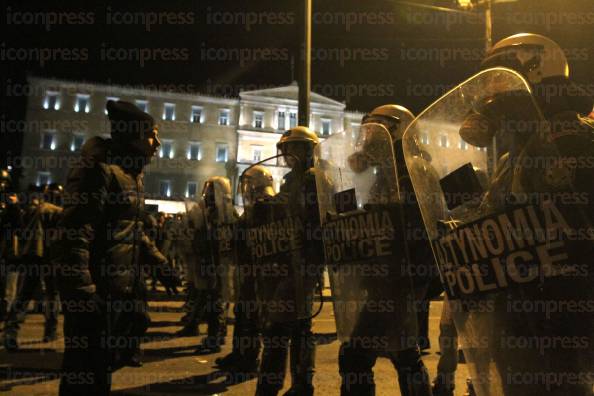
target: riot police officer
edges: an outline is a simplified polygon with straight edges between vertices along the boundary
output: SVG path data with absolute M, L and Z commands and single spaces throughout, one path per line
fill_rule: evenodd
M 282 241 L 292 247 L 270 264 L 275 275 L 258 280 L 258 290 L 260 294 L 265 288 L 270 299 L 261 312 L 263 327 L 262 332 L 264 346 L 256 394 L 261 396 L 266 395 L 276 395 L 283 386 L 286 367 L 286 359 L 290 347 L 290 359 L 292 386 L 286 395 L 312 395 L 315 357 L 315 342 L 311 331 L 314 288 L 319 285 L 320 271 L 323 261 L 323 253 L 320 239 L 310 238 L 306 240 L 306 235 L 316 236 L 315 228 L 319 228 L 319 210 L 317 202 L 315 178 L 313 170 L 313 161 L 314 149 L 319 140 L 316 134 L 307 127 L 298 126 L 285 132 L 277 144 L 291 170 L 285 176 L 280 191 L 273 200 L 271 216 L 278 235 L 285 235 L 289 240 Z
M 482 63 L 482 68 L 498 66 L 508 67 L 520 73 L 529 83 L 538 106 L 548 124 L 548 139 L 536 138 L 532 130 L 523 131 L 526 137 L 505 139 L 496 131 L 496 137 L 504 147 L 500 154 L 503 159 L 492 195 L 501 194 L 493 199 L 509 207 L 514 201 L 529 203 L 551 200 L 569 217 L 570 226 L 578 230 L 594 225 L 594 189 L 590 180 L 594 174 L 587 162 L 594 157 L 594 123 L 589 117 L 594 101 L 570 79 L 570 69 L 563 49 L 549 38 L 536 34 L 517 34 L 504 39 L 495 44 Z M 537 337 L 541 339 L 556 337 L 581 338 L 588 345 L 579 350 L 553 345 L 544 356 L 526 356 L 520 361 L 515 358 L 513 348 L 507 345 L 492 356 L 501 371 L 521 371 L 534 375 L 534 367 L 540 364 L 542 370 L 558 378 L 529 386 L 521 381 L 504 379 L 503 388 L 505 395 L 525 394 L 536 395 L 545 391 L 555 394 L 590 395 L 594 382 L 591 378 L 579 381 L 563 380 L 563 375 L 579 376 L 582 372 L 592 372 L 594 365 L 594 322 L 592 316 L 574 312 L 559 312 L 545 316 L 538 312 L 517 309 L 519 303 L 530 301 L 562 302 L 573 304 L 592 299 L 592 293 L 585 293 L 594 277 L 591 267 L 592 243 L 575 242 L 570 249 L 576 254 L 571 260 L 582 269 L 579 274 L 559 276 L 553 280 L 545 281 L 537 288 L 509 292 L 504 304 L 515 307 L 508 314 L 508 321 L 523 320 L 524 326 L 500 327 L 498 335 L 503 339 L 511 336 L 521 338 Z M 528 166 L 526 161 L 535 158 L 547 158 L 545 165 Z M 581 196 L 581 200 L 563 200 L 568 193 Z M 512 110 L 500 111 L 513 114 Z
M 399 339 L 386 345 L 367 347 L 358 338 L 367 335 L 371 336 L 380 332 L 374 326 L 387 326 L 379 320 L 374 320 L 374 312 L 368 313 L 368 328 L 356 330 L 365 334 L 355 334 L 352 340 L 341 344 L 339 359 L 339 368 L 342 378 L 341 395 L 372 395 L 375 391 L 372 369 L 378 356 L 387 355 L 398 372 L 400 388 L 403 395 L 431 395 L 427 371 L 421 359 L 417 329 L 424 320 L 419 320 L 419 308 L 422 304 L 427 290 L 429 277 L 434 273 L 430 247 L 424 232 L 417 232 L 424 229 L 402 152 L 401 138 L 406 128 L 414 118 L 410 111 L 400 105 L 385 105 L 376 108 L 362 119 L 362 125 L 370 125 L 370 136 L 366 139 L 360 151 L 350 155 L 349 166 L 356 173 L 361 173 L 374 164 L 375 177 L 383 177 L 384 181 L 373 183 L 371 201 L 387 204 L 393 202 L 393 195 L 399 193 L 402 210 L 402 222 L 396 225 L 407 242 L 399 253 L 399 260 L 407 263 L 406 267 L 407 277 L 412 285 L 411 293 L 404 293 L 400 296 L 377 296 L 384 299 L 401 298 L 393 303 L 398 306 L 407 306 L 403 311 L 399 311 L 404 317 L 395 315 L 392 320 L 404 323 L 417 320 L 417 325 L 393 331 L 400 335 L 386 334 L 389 340 L 395 337 Z M 390 137 L 386 139 L 381 133 L 374 134 L 373 124 L 381 124 L 389 133 Z M 386 179 L 381 168 L 385 168 L 389 174 L 397 174 L 398 180 Z M 390 139 L 395 149 L 388 151 L 379 147 L 389 143 Z M 377 166 L 380 162 L 388 160 L 395 161 L 389 168 L 386 164 Z M 378 200 L 377 188 L 386 196 Z M 376 158 L 380 152 L 389 158 Z
M 64 322 L 65 348 L 60 389 L 60 395 L 106 395 L 110 392 L 111 372 L 131 362 L 150 321 L 147 313 L 145 284 L 141 264 L 155 266 L 161 282 L 168 287 L 175 287 L 180 283 L 177 274 L 167 265 L 167 261 L 143 232 L 141 219 L 144 208 L 143 168 L 148 165 L 159 146 L 158 129 L 150 115 L 141 111 L 133 104 L 121 101 L 109 101 L 106 106 L 111 126 L 111 139 L 91 138 L 83 146 L 78 164 L 69 171 L 64 195 L 65 205 L 59 224 L 60 234 L 55 258 Z
M 269 170 L 261 165 L 254 165 L 244 171 L 240 179 L 239 189 L 243 199 L 244 211 L 239 221 L 234 243 L 237 259 L 237 273 L 238 285 L 237 296 L 234 308 L 235 324 L 233 334 L 233 346 L 232 351 L 229 355 L 215 360 L 219 367 L 240 373 L 249 373 L 257 370 L 259 363 L 258 357 L 261 349 L 261 343 L 259 338 L 258 313 L 256 299 L 254 263 L 250 259 L 249 249 L 247 245 L 246 234 L 247 229 L 255 224 L 257 215 L 255 206 L 259 202 L 272 198 L 275 194 L 273 187 L 273 177 Z
M 219 352 L 224 343 L 227 332 L 227 315 L 229 303 L 233 299 L 234 287 L 233 277 L 235 256 L 233 257 L 232 241 L 233 229 L 238 217 L 232 203 L 230 182 L 226 177 L 215 176 L 208 179 L 204 185 L 200 207 L 201 221 L 197 221 L 198 225 L 194 242 L 194 246 L 199 262 L 197 275 L 203 282 L 203 289 L 194 308 L 196 312 L 195 320 L 199 323 L 202 318 L 206 319 L 208 326 L 207 334 L 196 349 L 196 354 L 207 354 Z
M 565 54 L 557 44 L 544 36 L 520 33 L 496 44 L 483 63 L 486 69 L 464 82 L 434 103 L 417 118 L 405 136 L 407 156 L 421 132 L 432 135 L 445 128 L 472 146 L 480 148 L 451 157 L 435 149 L 432 153 L 434 163 L 440 164 L 441 181 L 432 184 L 413 176 L 414 189 L 420 194 L 446 194 L 449 187 L 445 180 L 453 180 L 464 174 L 463 184 L 470 185 L 479 179 L 474 169 L 486 170 L 489 176 L 487 186 L 478 197 L 458 202 L 449 201 L 443 215 L 432 213 L 430 206 L 420 203 L 426 228 L 433 241 L 435 256 L 449 300 L 457 302 L 452 312 L 477 395 L 592 395 L 592 370 L 594 337 L 591 312 L 559 308 L 566 304 L 574 306 L 592 299 L 592 243 L 575 236 L 592 225 L 592 182 L 592 167 L 586 165 L 594 151 L 594 133 L 585 117 L 593 106 L 568 78 L 569 70 Z M 447 241 L 472 229 L 478 232 L 471 237 L 489 244 L 501 241 L 506 247 L 472 257 L 464 247 L 447 250 Z M 527 213 L 532 221 L 516 228 L 513 232 L 499 233 L 507 218 L 519 219 Z M 554 250 L 554 259 L 535 253 L 532 246 Z M 434 231 L 441 221 L 451 227 L 443 235 Z M 461 275 L 472 268 L 481 269 L 461 283 Z M 554 340 L 581 340 L 581 345 L 563 345 Z M 495 220 L 501 221 L 491 233 L 483 226 Z M 563 222 L 563 230 L 554 230 L 555 221 Z M 527 239 L 532 245 L 521 245 Z
M 437 270 L 433 264 L 433 259 L 416 202 L 416 198 L 402 151 L 402 137 L 405 131 L 415 117 L 411 111 L 402 105 L 394 104 L 385 104 L 374 109 L 363 118 L 362 123 L 376 122 L 385 126 L 391 134 L 394 145 L 394 152 L 397 163 L 400 193 L 403 200 L 408 206 L 407 228 L 409 236 L 409 250 L 414 273 L 413 277 L 417 302 L 418 329 L 419 333 L 418 344 L 421 351 L 430 349 L 429 331 L 428 324 L 430 303 L 427 292 L 430 283 L 438 278 Z M 429 159 L 426 153 L 419 153 L 417 160 L 423 167 L 430 168 Z
M 11 306 L 6 325 L 4 343 L 7 350 L 14 350 L 18 348 L 17 337 L 19 325 L 24 320 L 28 304 L 36 291 L 43 281 L 45 298 L 44 311 L 45 317 L 44 342 L 56 340 L 56 331 L 58 316 L 58 295 L 54 270 L 50 262 L 51 256 L 50 252 L 57 237 L 57 226 L 62 210 L 61 204 L 63 187 L 56 183 L 44 186 L 43 197 L 31 197 L 25 221 L 27 225 L 21 234 L 22 244 L 22 258 L 24 270 L 21 276 L 21 284 L 16 297 Z

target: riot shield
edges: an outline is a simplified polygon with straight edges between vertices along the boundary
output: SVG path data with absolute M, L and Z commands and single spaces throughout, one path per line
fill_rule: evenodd
M 223 177 L 211 177 L 206 181 L 203 193 L 203 199 L 201 203 L 204 213 L 206 232 L 214 273 L 210 274 L 215 282 L 215 287 L 219 290 L 225 302 L 234 302 L 237 287 L 236 276 L 235 253 L 233 247 L 233 238 L 236 224 L 238 217 L 232 204 L 230 183 L 228 179 Z
M 244 196 L 249 189 L 241 188 L 242 200 L 250 205 L 245 210 L 246 243 L 255 275 L 259 317 L 264 327 L 272 323 L 287 322 L 311 317 L 312 310 L 314 282 L 310 280 L 305 269 L 304 242 L 304 216 L 292 208 L 287 193 L 269 194 L 257 198 Z M 257 164 L 265 163 L 272 158 L 268 158 Z M 242 173 L 240 187 L 244 178 Z
M 325 258 L 331 285 L 335 318 L 338 336 L 341 342 L 357 343 L 372 341 L 371 349 L 395 351 L 417 347 L 417 323 L 404 228 L 403 206 L 399 195 L 398 180 L 393 144 L 389 133 L 381 124 L 362 124 L 358 138 L 348 133 L 334 134 L 318 146 L 316 156 L 316 174 Z
M 479 396 L 574 395 L 588 395 L 592 393 L 593 331 L 591 311 L 576 308 L 586 301 L 593 301 L 591 272 L 592 242 L 576 236 L 593 224 L 587 214 L 587 205 L 567 204 L 579 190 L 566 179 L 567 168 L 560 164 L 562 156 L 525 80 L 513 70 L 496 68 L 481 72 L 453 89 L 422 112 L 405 132 L 403 143 L 406 160 L 444 288 L 449 298 L 454 319 L 476 391 Z

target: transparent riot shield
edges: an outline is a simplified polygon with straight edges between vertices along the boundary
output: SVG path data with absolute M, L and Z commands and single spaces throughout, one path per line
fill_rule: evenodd
M 369 348 L 387 351 L 396 351 L 416 347 L 417 325 L 412 282 L 404 233 L 403 208 L 400 200 L 393 144 L 389 133 L 381 124 L 366 124 L 361 126 L 359 136 L 343 133 L 334 134 L 318 146 L 316 156 L 316 174 L 325 256 L 332 292 L 334 312 L 338 336 L 341 342 L 358 343 L 370 342 Z
M 237 269 L 236 262 L 236 257 L 234 249 L 234 242 L 233 240 L 235 233 L 236 222 L 224 222 L 226 223 L 216 224 L 213 228 L 214 234 L 213 234 L 215 246 L 217 250 L 219 279 L 221 283 L 221 295 L 225 302 L 235 302 L 238 285 L 236 273 Z
M 293 199 L 290 194 L 269 192 L 260 196 L 249 188 L 243 188 L 245 171 L 240 178 L 240 185 L 243 201 L 246 205 L 244 215 L 246 243 L 256 280 L 256 295 L 260 320 L 263 327 L 275 323 L 286 322 L 312 317 L 313 292 L 315 280 L 310 279 L 307 272 L 304 252 L 305 246 L 304 213 L 299 211 L 300 205 L 292 205 Z M 270 158 L 257 163 L 261 164 L 272 160 Z
M 213 265 L 210 269 L 215 273 L 208 276 L 214 281 L 214 287 L 219 290 L 224 301 L 229 302 L 235 302 L 236 284 L 236 268 L 235 261 L 236 257 L 233 247 L 233 237 L 238 216 L 232 203 L 230 182 L 227 178 L 218 176 L 208 178 L 204 186 L 202 200 L 203 214 L 205 221 L 207 243 Z
M 591 239 L 578 237 L 580 230 L 591 229 L 591 217 L 587 213 L 589 204 L 567 204 L 583 191 L 567 179 L 572 170 L 562 163 L 564 158 L 524 79 L 514 71 L 497 68 L 481 72 L 453 89 L 422 112 L 404 133 L 403 144 L 406 161 L 443 284 L 451 305 L 456 326 L 478 396 L 575 395 L 589 395 L 592 391 L 593 337 L 592 312 L 576 308 L 586 301 L 592 301 Z

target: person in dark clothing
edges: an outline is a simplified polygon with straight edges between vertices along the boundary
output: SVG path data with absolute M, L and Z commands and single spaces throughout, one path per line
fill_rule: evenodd
M 78 164 L 70 170 L 66 185 L 64 211 L 59 223 L 60 234 L 53 262 L 56 267 L 64 320 L 65 348 L 60 386 L 60 395 L 105 395 L 110 393 L 112 372 L 130 363 L 150 322 L 147 312 L 145 283 L 140 263 L 154 266 L 161 282 L 167 287 L 175 288 L 179 283 L 178 275 L 168 266 L 167 261 L 143 231 L 142 216 L 144 204 L 143 169 L 150 161 L 159 146 L 158 130 L 152 117 L 130 103 L 121 101 L 108 101 L 107 106 L 112 139 L 92 138 L 83 146 Z
M 0 242 L 0 322 L 4 321 L 8 313 L 8 302 L 6 296 L 8 277 L 9 272 L 14 271 L 19 255 L 19 241 L 18 234 L 22 227 L 22 212 L 19 206 L 18 197 L 11 190 L 11 185 L 12 179 L 10 173 L 7 169 L 0 169 L 0 225 L 1 229 Z
M 61 205 L 62 186 L 55 183 L 44 187 L 43 197 L 39 197 L 37 193 L 31 195 L 30 204 L 25 216 L 25 227 L 21 235 L 22 245 L 21 259 L 22 269 L 20 286 L 15 300 L 11 306 L 5 330 L 4 343 L 6 349 L 10 351 L 18 349 L 17 336 L 20 324 L 24 321 L 28 305 L 36 292 L 43 283 L 45 299 L 44 313 L 45 317 L 44 342 L 55 341 L 58 316 L 58 295 L 54 270 L 50 261 L 50 252 L 57 235 L 57 226 L 62 210 Z

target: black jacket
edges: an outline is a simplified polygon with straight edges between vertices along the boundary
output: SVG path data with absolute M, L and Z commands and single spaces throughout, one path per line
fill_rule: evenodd
M 73 298 L 89 296 L 95 293 L 104 298 L 108 295 L 118 298 L 144 295 L 144 284 L 140 264 L 156 266 L 160 274 L 168 272 L 167 261 L 143 231 L 144 191 L 142 166 L 136 167 L 132 160 L 110 140 L 94 137 L 83 146 L 80 161 L 69 173 L 65 189 L 63 214 L 59 224 L 61 234 L 54 262 L 57 266 L 59 287 L 63 298 Z

